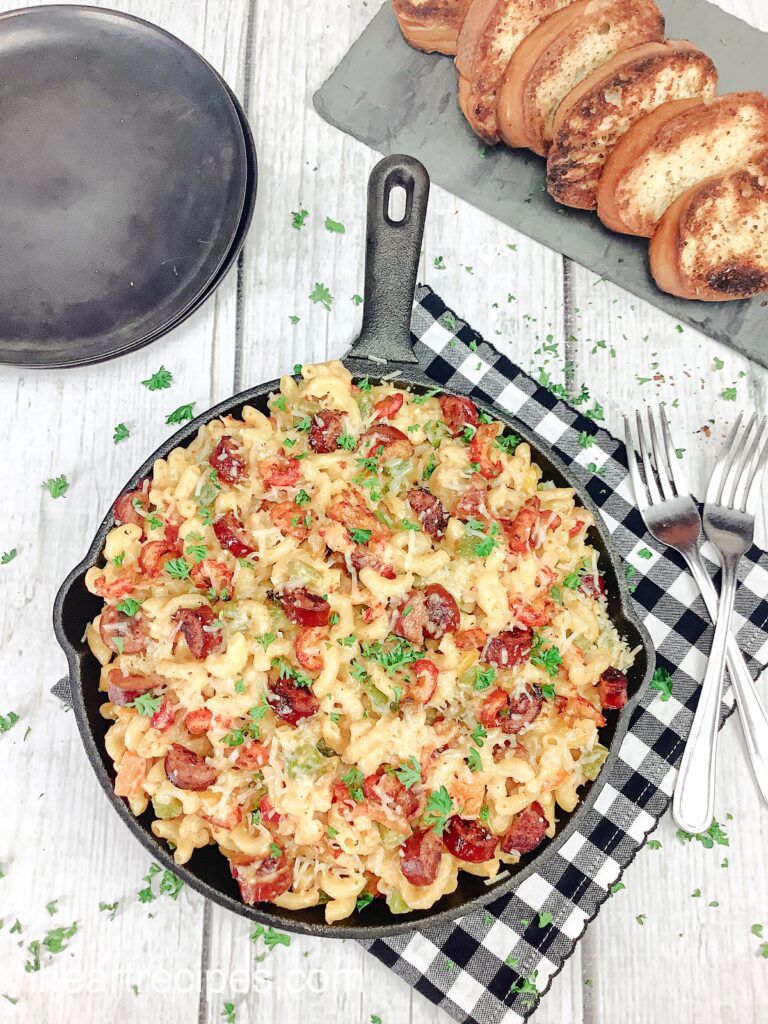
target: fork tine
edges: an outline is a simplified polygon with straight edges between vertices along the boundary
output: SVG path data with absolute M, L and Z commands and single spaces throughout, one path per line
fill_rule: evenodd
M 719 502 L 729 507 L 735 507 L 739 486 L 756 448 L 757 435 L 752 436 L 757 414 L 753 413 L 747 422 L 742 434 L 735 439 L 732 448 L 730 465 L 726 469 L 720 495 Z
M 763 418 L 760 423 L 755 442 L 756 453 L 751 464 L 748 477 L 744 479 L 739 496 L 739 508 L 743 511 L 755 514 L 757 498 L 763 473 L 768 459 L 768 419 Z
M 741 424 L 743 413 L 739 414 L 716 461 L 715 466 L 705 496 L 706 503 L 719 503 L 721 492 L 729 462 L 729 458 L 732 444 Z
M 649 506 L 649 496 L 639 468 L 635 452 L 635 443 L 629 419 L 625 414 L 624 419 L 624 432 L 629 471 L 634 491 L 636 504 L 641 512 Z
M 689 489 L 685 475 L 682 471 L 673 440 L 668 417 L 664 405 L 660 403 L 659 412 L 661 426 L 666 452 L 667 460 L 678 495 L 689 494 Z
M 673 499 L 676 495 L 675 488 L 671 480 L 671 476 L 665 455 L 660 444 L 652 410 L 649 406 L 647 413 L 650 441 L 659 483 L 666 499 Z
M 648 448 L 646 443 L 642 420 L 639 410 L 636 414 L 637 429 L 640 451 L 643 463 L 651 504 L 656 504 L 662 502 L 662 497 L 656 479 Z

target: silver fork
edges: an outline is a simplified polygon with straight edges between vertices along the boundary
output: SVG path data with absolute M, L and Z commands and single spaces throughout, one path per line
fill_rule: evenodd
M 625 416 L 625 436 L 629 467 L 637 504 L 649 532 L 660 542 L 677 550 L 684 558 L 699 588 L 713 623 L 718 620 L 718 595 L 700 553 L 701 535 L 701 521 L 697 507 L 689 491 L 676 454 L 666 413 L 661 406 L 659 432 L 651 410 L 648 410 L 648 425 L 651 448 L 647 445 L 641 415 L 636 413 L 638 437 L 647 486 L 644 482 L 635 455 L 635 448 L 629 419 Z M 728 630 L 724 645 L 730 677 L 733 684 L 748 751 L 755 777 L 764 799 L 768 804 L 768 712 L 761 700 L 734 636 Z M 720 700 L 718 695 L 717 702 L 713 702 L 715 738 Z M 730 445 L 740 422 L 739 418 L 723 454 L 730 450 Z M 700 831 L 706 830 L 713 818 L 710 812 Z M 688 831 L 698 831 L 681 822 L 677 822 Z M 760 475 L 757 471 L 754 482 L 755 492 Z

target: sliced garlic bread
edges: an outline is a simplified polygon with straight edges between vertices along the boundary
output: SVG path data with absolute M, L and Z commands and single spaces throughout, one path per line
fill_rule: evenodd
M 570 93 L 559 107 L 553 122 L 553 141 L 548 155 L 547 188 L 556 200 L 566 205 L 595 210 L 597 185 L 607 157 L 621 136 L 640 118 L 670 100 L 700 96 L 708 98 L 714 95 L 717 82 L 717 72 L 711 59 L 688 41 L 668 41 L 664 43 L 648 43 L 619 53 L 593 72 Z
M 619 141 L 608 159 L 597 192 L 599 215 L 606 225 L 616 231 L 650 237 L 664 212 L 678 196 L 704 179 L 725 174 L 747 166 L 768 147 L 768 96 L 756 92 L 729 94 L 691 105 L 666 104 L 638 122 Z
M 509 62 L 517 47 L 533 29 L 548 16 L 568 4 L 570 0 L 474 0 L 462 25 L 457 44 L 456 64 L 459 78 L 459 100 L 462 111 L 475 132 L 488 143 L 495 144 L 500 140 L 496 112 L 497 93 Z
M 650 250 L 651 272 L 659 288 L 680 298 L 715 301 L 750 298 L 768 290 L 768 151 L 749 169 L 736 171 L 701 182 L 676 199 L 663 215 L 651 241 Z
M 647 42 L 661 42 L 664 37 L 664 19 L 653 0 L 575 0 L 566 7 L 547 18 L 518 46 L 506 70 L 497 100 L 497 116 L 500 136 L 509 146 L 529 148 L 541 155 L 545 155 L 551 143 L 555 115 L 561 103 L 580 82 L 617 53 Z
M 426 52 L 437 52 L 450 55 L 456 55 L 458 34 L 467 12 L 474 0 L 393 0 L 394 9 L 402 34 L 411 46 Z

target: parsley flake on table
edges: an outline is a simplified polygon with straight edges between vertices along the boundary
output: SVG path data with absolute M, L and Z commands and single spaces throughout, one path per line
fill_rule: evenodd
M 166 416 L 165 424 L 168 425 L 180 424 L 194 418 L 193 410 L 196 402 L 191 402 L 180 406 Z
M 333 296 L 328 288 L 322 282 L 316 282 L 312 291 L 309 295 L 309 300 L 315 303 L 319 303 L 330 313 L 333 301 Z
M 635 921 L 640 925 L 644 925 L 647 915 L 643 913 L 636 915 Z
M 310 213 L 305 209 L 302 208 L 298 211 L 291 211 L 292 219 L 292 227 L 297 230 L 300 230 L 304 225 Z
M 610 893 L 613 895 L 626 888 L 625 884 L 621 881 L 617 881 L 617 882 L 610 886 Z
M 108 913 L 110 921 L 114 920 L 119 906 L 119 900 L 111 903 L 103 902 L 99 902 L 99 910 Z
M 58 912 L 58 899 L 55 899 L 46 904 L 45 908 L 47 912 L 50 916 L 55 916 Z
M 370 1024 L 382 1024 L 382 1020 L 380 1016 L 375 1014 L 371 1014 L 370 1019 Z
M 0 734 L 8 732 L 19 720 L 19 716 L 13 711 L 9 711 L 6 716 L 0 715 Z
M 662 848 L 662 843 L 658 840 L 652 839 L 647 842 L 648 848 L 652 850 L 657 850 Z
M 334 220 L 326 215 L 325 222 L 325 227 L 327 231 L 333 233 L 344 234 L 346 229 L 343 223 Z
M 545 912 L 539 912 L 538 919 L 538 924 L 539 928 L 544 928 L 548 926 L 553 920 L 553 915 L 549 912 L 543 911 Z
M 437 789 L 432 791 L 428 800 L 424 817 L 424 823 L 432 828 L 439 835 L 441 835 L 453 810 L 452 798 L 443 784 Z
M 434 258 L 433 263 L 434 268 L 439 270 L 443 270 L 447 269 L 444 260 L 443 256 L 438 256 Z
M 130 431 L 124 423 L 120 422 L 115 426 L 113 434 L 113 443 L 116 444 L 126 439 L 130 436 Z
M 737 397 L 737 390 L 735 386 L 731 386 L 726 388 L 721 391 L 720 397 L 727 401 L 735 401 Z
M 143 880 L 147 883 L 146 887 L 138 891 L 137 896 L 139 902 L 144 903 L 154 902 L 157 898 L 153 890 L 153 882 L 157 876 L 161 874 L 158 891 L 161 894 L 167 894 L 175 901 L 184 885 L 184 882 L 167 869 L 163 870 L 159 865 L 153 863 Z
M 271 927 L 267 927 L 257 924 L 250 936 L 250 941 L 255 944 L 262 940 L 267 952 L 271 952 L 279 945 L 289 947 L 291 944 L 291 937 L 287 934 L 277 931 Z M 264 953 L 258 960 L 264 960 Z
M 0 565 L 8 565 L 11 561 L 17 557 L 17 548 L 13 548 L 6 552 L 3 552 L 0 556 Z
M 650 688 L 659 693 L 660 698 L 663 702 L 667 702 L 670 698 L 672 694 L 672 678 L 668 671 L 662 667 L 657 667 L 653 674 L 650 684 Z
M 727 834 L 716 819 L 714 818 L 707 831 L 701 834 L 693 834 L 681 829 L 676 830 L 676 836 L 682 843 L 689 842 L 694 839 L 708 849 L 712 848 L 716 845 L 729 846 L 729 840 Z
M 46 489 L 53 499 L 57 499 L 64 496 L 69 488 L 69 483 L 63 474 L 59 476 L 45 480 L 41 486 Z
M 161 390 L 170 388 L 173 382 L 173 374 L 163 365 L 147 379 L 140 382 L 151 391 Z

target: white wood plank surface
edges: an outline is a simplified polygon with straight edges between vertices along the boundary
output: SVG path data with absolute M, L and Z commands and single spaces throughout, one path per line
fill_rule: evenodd
M 49 610 L 60 579 L 80 557 L 107 505 L 129 473 L 167 435 L 163 417 L 180 403 L 195 400 L 198 411 L 235 390 L 278 375 L 295 364 L 342 354 L 358 327 L 361 312 L 351 297 L 361 291 L 366 177 L 376 155 L 323 123 L 311 110 L 311 96 L 378 8 L 378 3 L 232 0 L 119 0 L 111 5 L 157 22 L 197 48 L 246 100 L 259 151 L 260 177 L 257 211 L 240 268 L 193 319 L 150 348 L 101 366 L 53 373 L 0 368 L 0 442 L 6 487 L 0 507 L 0 552 L 17 547 L 17 560 L 0 568 L 0 715 L 14 709 L 23 720 L 0 741 L 6 772 L 0 833 L 0 992 L 19 1000 L 15 1006 L 0 997 L 0 1019 L 43 1024 L 116 1018 L 127 1024 L 159 1018 L 165 1024 L 221 1021 L 225 1001 L 235 1002 L 238 1022 L 312 1020 L 337 1024 L 366 1024 L 375 1013 L 386 1023 L 436 1024 L 449 1018 L 353 944 L 298 938 L 258 962 L 248 923 L 189 892 L 145 906 L 135 899 L 150 860 L 114 818 L 80 749 L 73 718 L 63 715 L 47 690 L 65 668 L 49 627 Z M 527 369 L 546 366 L 554 379 L 585 384 L 604 406 L 608 428 L 619 430 L 621 413 L 642 401 L 667 400 L 684 454 L 684 465 L 700 489 L 726 423 L 745 405 L 768 413 L 768 372 L 688 328 L 680 333 L 669 318 L 493 220 L 439 189 L 433 189 L 420 276 L 481 333 Z M 760 958 L 752 923 L 768 924 L 768 885 L 762 856 L 768 840 L 768 814 L 756 798 L 735 719 L 723 735 L 718 816 L 731 812 L 729 849 L 679 844 L 669 819 L 661 823 L 662 850 L 642 852 L 623 878 L 627 887 L 609 901 L 535 1015 L 535 1024 L 666 1024 L 668 1019 L 761 1022 L 768 1016 L 768 962 Z M 25 973 L 26 945 L 52 927 L 77 920 L 80 926 L 67 951 L 35 973 Z M 763 0 L 728 0 L 727 8 L 766 29 L 768 16 Z M 175 373 L 173 390 L 151 394 L 138 383 L 162 363 Z M 53 502 L 39 487 L 43 479 L 64 472 L 72 484 L 66 498 Z M 335 295 L 331 314 L 307 299 L 315 281 L 323 281 Z M 129 441 L 113 446 L 112 427 L 122 419 L 133 431 Z M 345 235 L 330 234 L 322 226 L 326 215 L 345 223 Z M 291 210 L 310 211 L 302 231 L 291 228 Z M 535 352 L 550 334 L 559 354 Z M 120 901 L 114 922 L 97 905 Z M 735 383 L 735 403 L 719 396 Z M 50 917 L 44 905 L 55 898 L 59 909 Z

